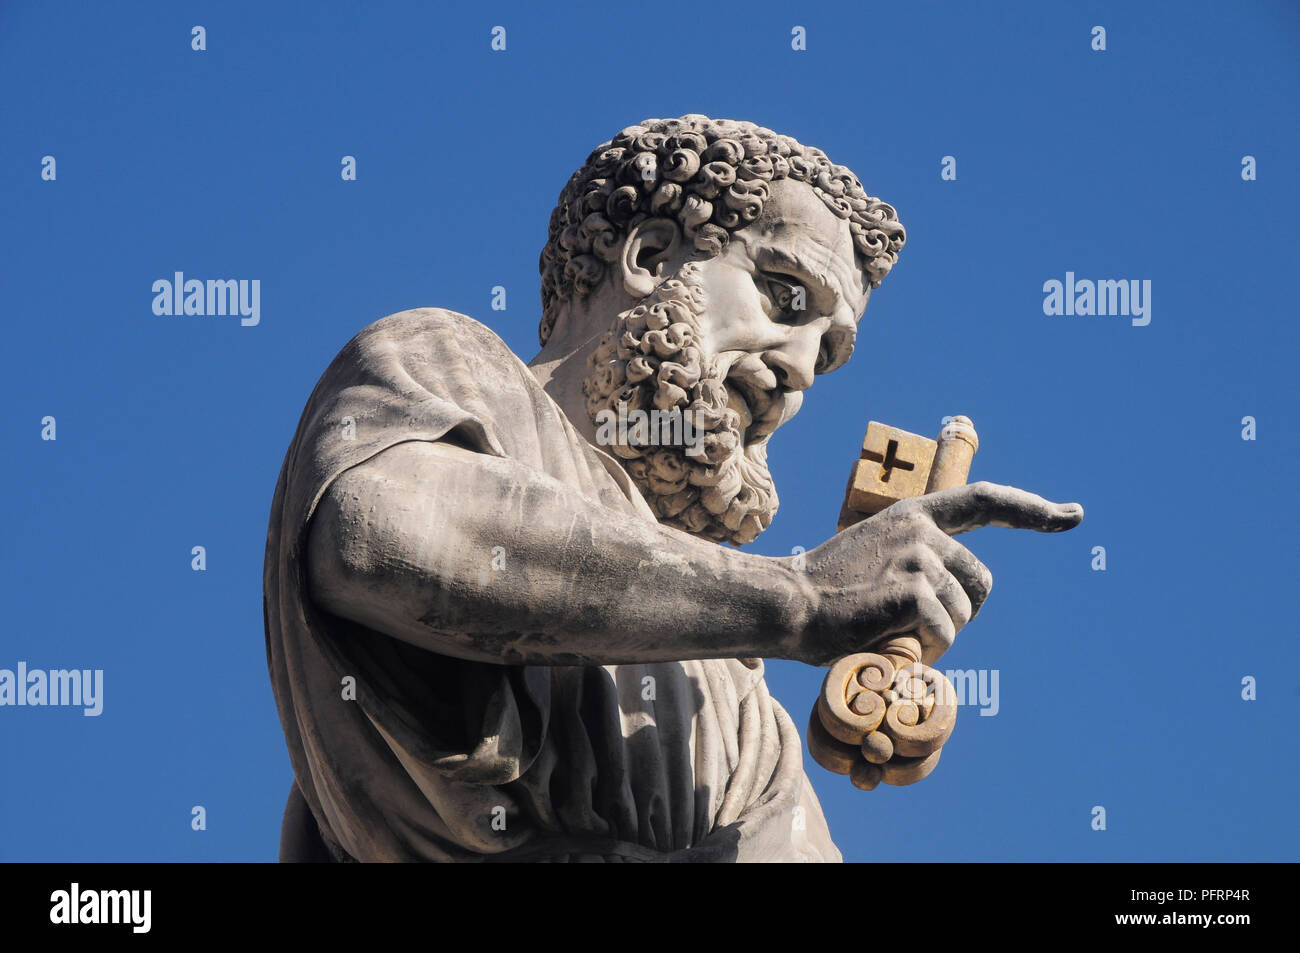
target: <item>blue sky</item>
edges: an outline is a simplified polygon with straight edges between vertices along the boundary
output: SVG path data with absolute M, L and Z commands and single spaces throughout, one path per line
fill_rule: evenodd
M 910 234 L 899 264 L 869 305 L 852 362 L 819 381 L 770 450 L 783 508 L 755 550 L 780 556 L 832 533 L 848 469 L 870 418 L 932 436 L 944 414 L 971 415 L 983 440 L 971 475 L 1085 504 L 1085 524 L 1059 537 L 985 529 L 962 539 L 996 574 L 994 594 L 939 667 L 999 671 L 999 714 L 964 708 L 936 773 L 916 786 L 862 793 L 810 763 L 808 770 L 846 860 L 1293 860 L 1297 858 L 1296 464 L 1294 264 L 1300 8 L 1290 3 L 1043 3 L 707 6 L 335 3 L 6 4 L 0 19 L 0 299 L 6 334 L 0 496 L 9 503 L 0 540 L 0 668 L 103 668 L 105 712 L 0 707 L 0 858 L 26 860 L 272 860 L 291 774 L 265 670 L 260 583 L 267 514 L 279 466 L 310 388 L 337 350 L 368 322 L 412 306 L 444 306 L 485 320 L 525 360 L 536 352 L 537 260 L 555 196 L 589 150 L 635 120 L 694 112 L 755 121 L 824 149 L 898 210 Z M 151 284 L 174 273 L 261 280 L 261 322 L 153 315 Z M 1151 280 L 1151 321 L 1043 314 L 1043 282 L 1076 278 Z M 801 728 L 823 672 L 774 661 L 768 683 Z M 357 157 L 357 181 L 340 180 L 341 156 Z M 207 571 L 190 570 L 192 546 L 207 547 Z M 489 50 L 494 25 L 507 27 L 507 51 Z M 207 808 L 207 831 L 190 830 L 192 806 Z M 190 50 L 193 25 L 207 28 L 207 51 Z M 508 289 L 506 312 L 488 306 L 495 285 Z M 40 439 L 44 416 L 56 417 L 57 441 Z M 791 50 L 793 26 L 806 27 L 807 50 Z M 1091 50 L 1093 26 L 1106 27 L 1107 50 Z M 1244 155 L 1256 157 L 1257 181 L 1242 181 Z M 1093 546 L 1106 547 L 1106 571 L 1091 570 Z M 957 158 L 957 180 L 939 178 L 946 155 Z M 41 180 L 43 156 L 55 156 L 57 179 Z M 1257 440 L 1241 439 L 1245 415 L 1257 418 Z M 1241 699 L 1244 677 L 1257 679 L 1257 700 Z M 1092 830 L 1093 807 L 1106 808 L 1106 831 Z

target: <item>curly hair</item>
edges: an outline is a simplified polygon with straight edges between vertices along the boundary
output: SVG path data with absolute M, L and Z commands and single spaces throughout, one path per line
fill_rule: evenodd
M 538 338 L 544 346 L 555 325 L 559 302 L 586 297 L 604 278 L 607 266 L 616 261 L 627 234 L 635 225 L 652 216 L 674 216 L 686 236 L 704 257 L 713 257 L 725 248 L 731 232 L 757 219 L 769 194 L 768 182 L 787 178 L 807 183 L 837 217 L 848 220 L 856 256 L 871 288 L 877 288 L 896 262 L 907 235 L 892 206 L 867 194 L 853 172 L 831 162 L 822 151 L 749 122 L 713 119 L 693 113 L 673 120 L 649 119 L 628 128 L 594 150 L 564 188 L 550 219 L 548 240 L 539 259 L 543 313 Z

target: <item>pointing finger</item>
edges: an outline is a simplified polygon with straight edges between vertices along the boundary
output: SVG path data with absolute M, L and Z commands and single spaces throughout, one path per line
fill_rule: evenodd
M 1059 504 L 1017 488 L 985 482 L 972 484 L 915 498 L 914 505 L 929 515 L 937 526 L 951 536 L 985 526 L 1035 530 L 1041 532 L 1061 532 L 1077 526 L 1083 517 L 1083 507 L 1076 503 Z

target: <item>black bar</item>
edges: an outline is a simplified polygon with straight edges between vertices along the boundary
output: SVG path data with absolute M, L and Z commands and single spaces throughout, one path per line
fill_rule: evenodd
M 827 921 L 842 923 L 852 946 L 879 942 L 908 947 L 934 941 L 1021 939 L 1134 934 L 1182 943 L 1193 934 L 1228 942 L 1262 926 L 1292 930 L 1291 864 L 872 864 L 833 866 L 745 865 L 704 871 L 701 866 L 595 869 L 595 865 L 559 869 L 522 865 L 462 865 L 36 864 L 6 864 L 0 911 L 6 940 L 70 937 L 94 943 L 114 933 L 127 942 L 186 939 L 247 941 L 261 937 L 336 944 L 350 937 L 373 944 L 411 935 L 437 946 L 567 941 L 584 948 L 635 940 L 695 947 L 704 931 L 730 936 L 783 924 L 807 931 L 799 946 L 839 941 L 826 935 Z M 108 896 L 107 912 L 119 905 L 121 924 L 52 923 L 52 916 L 68 918 L 74 882 L 86 915 L 99 910 L 103 891 L 150 891 L 148 931 L 135 932 L 129 913 L 143 926 L 143 892 L 129 908 L 122 893 Z

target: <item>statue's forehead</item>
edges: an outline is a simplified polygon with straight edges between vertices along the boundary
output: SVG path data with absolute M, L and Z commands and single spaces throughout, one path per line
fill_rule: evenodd
M 865 292 L 865 285 L 855 257 L 852 236 L 848 221 L 837 217 L 808 184 L 784 178 L 770 184 L 770 194 L 759 217 L 739 233 L 751 259 L 760 268 L 779 263 L 787 254 L 796 256 L 819 276 L 838 286 L 840 293 L 850 300 Z
M 769 195 L 758 218 L 749 227 L 764 234 L 778 233 L 784 230 L 794 230 L 822 237 L 827 243 L 833 243 L 841 233 L 849 235 L 847 222 L 836 217 L 809 184 L 789 179 L 782 179 L 769 183 Z

